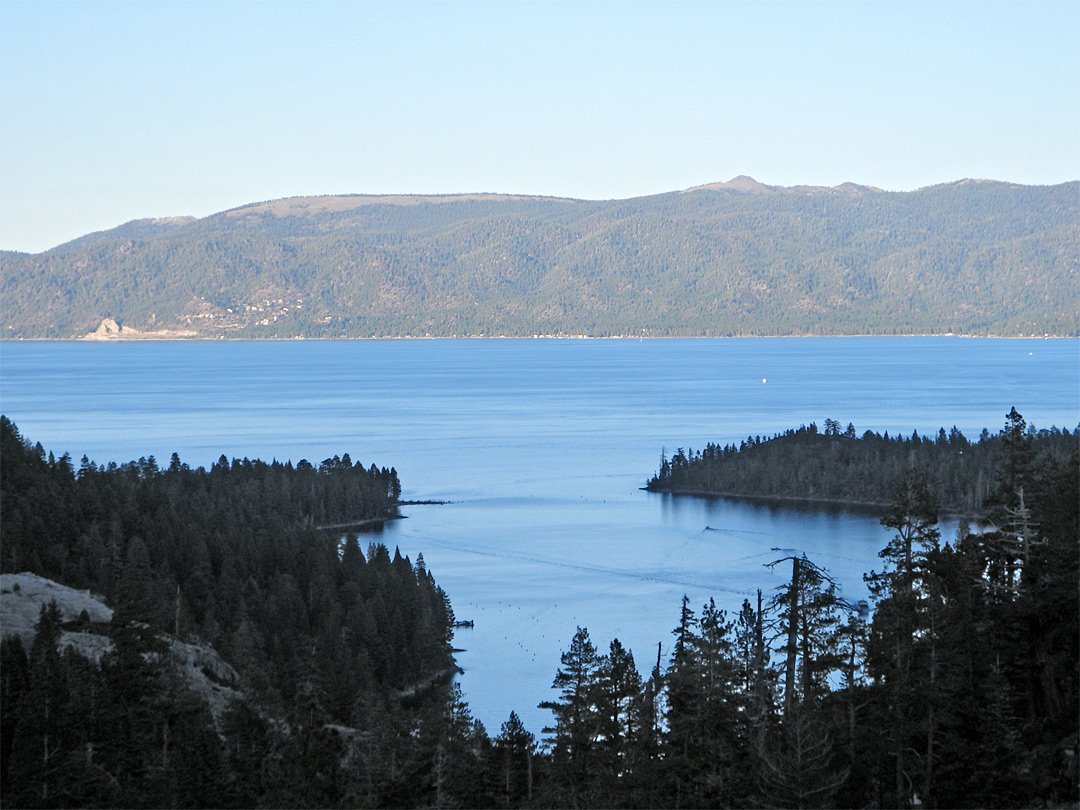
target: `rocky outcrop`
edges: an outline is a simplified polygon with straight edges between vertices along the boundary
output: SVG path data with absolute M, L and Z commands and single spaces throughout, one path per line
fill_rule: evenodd
M 25 649 L 29 650 L 36 633 L 35 627 L 40 617 L 41 608 L 55 601 L 64 623 L 78 622 L 84 611 L 91 624 L 107 625 L 111 622 L 114 611 L 106 605 L 102 596 L 91 592 L 73 589 L 31 573 L 0 574 L 0 634 L 5 637 L 15 635 L 19 637 Z M 84 650 L 75 636 L 89 636 L 87 632 L 72 633 L 66 630 L 61 638 L 61 645 L 76 647 L 77 651 L 96 661 L 100 661 L 99 643 L 91 644 Z
M 32 646 L 42 608 L 51 602 L 56 604 L 65 625 L 76 625 L 62 630 L 59 642 L 61 649 L 70 648 L 98 664 L 115 647 L 109 633 L 114 612 L 100 595 L 71 588 L 31 573 L 0 574 L 0 636 L 18 636 L 27 652 Z M 243 697 L 238 673 L 209 645 L 181 640 L 169 634 L 157 633 L 158 637 L 167 644 L 168 666 L 185 686 L 206 702 L 215 719 L 219 719 L 234 699 Z
M 215 720 L 219 720 L 232 701 L 243 697 L 239 684 L 239 676 L 235 669 L 222 659 L 214 649 L 208 645 L 183 642 L 170 636 L 162 636 L 168 641 L 171 666 L 188 688 L 202 698 L 207 704 Z
M 104 318 L 96 330 L 84 336 L 83 340 L 94 341 L 129 340 L 168 340 L 187 339 L 199 336 L 195 330 L 179 330 L 171 329 L 151 331 L 144 331 L 121 325 L 112 318 Z
M 112 336 L 119 336 L 122 330 L 119 324 L 111 318 L 107 318 L 102 320 L 100 325 L 93 335 L 99 338 L 106 338 Z

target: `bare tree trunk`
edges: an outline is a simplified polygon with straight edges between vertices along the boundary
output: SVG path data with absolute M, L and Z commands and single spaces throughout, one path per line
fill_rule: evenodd
M 43 758 L 42 762 L 43 766 L 42 797 L 43 801 L 48 801 L 48 762 L 50 757 L 49 752 L 49 733 L 46 731 L 43 737 Z
M 181 611 L 181 593 L 180 586 L 178 583 L 177 588 L 175 604 L 174 635 L 179 640 L 180 617 Z
M 766 685 L 764 675 L 765 659 L 765 643 L 764 638 L 762 592 L 758 588 L 757 593 L 757 612 L 755 624 L 755 674 L 754 693 L 757 713 L 756 748 L 759 757 L 764 754 L 765 746 L 766 722 L 765 718 L 766 712 Z
M 907 802 L 902 799 L 905 795 L 904 754 L 905 734 L 902 703 L 903 691 L 901 687 L 902 655 L 902 641 L 898 633 L 897 640 L 897 677 L 893 689 L 894 710 L 895 718 L 894 733 L 895 755 L 895 776 L 896 798 L 898 806 L 906 806 Z
M 794 695 L 796 678 L 796 661 L 798 645 L 799 610 L 800 566 L 799 558 L 793 558 L 793 567 L 789 604 L 785 676 L 784 714 L 786 718 L 790 713 L 792 700 Z
M 854 763 L 856 754 L 855 743 L 856 736 L 855 673 L 857 664 L 856 627 L 853 617 L 849 622 L 852 628 L 848 683 L 849 754 L 850 758 Z
M 933 583 L 931 589 L 931 600 L 928 613 L 930 625 L 929 632 L 930 650 L 929 673 L 929 685 L 927 699 L 929 705 L 926 752 L 926 759 L 922 798 L 925 803 L 932 794 L 935 729 L 936 671 L 936 628 L 935 617 L 937 601 L 935 597 Z
M 531 749 L 526 751 L 527 763 L 527 797 L 530 802 L 532 800 L 533 792 L 533 766 L 532 753 Z
M 810 647 L 809 620 L 803 620 L 801 629 L 802 683 L 801 685 L 804 702 L 808 704 L 811 696 Z
M 444 807 L 443 783 L 444 765 L 444 752 L 441 744 L 436 748 L 435 763 L 435 769 L 436 807 Z

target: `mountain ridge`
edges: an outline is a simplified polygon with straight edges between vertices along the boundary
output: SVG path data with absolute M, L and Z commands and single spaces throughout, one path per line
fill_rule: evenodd
M 133 220 L 36 254 L 0 252 L 0 320 L 3 338 L 82 338 L 110 318 L 134 334 L 192 332 L 203 338 L 359 337 L 500 335 L 683 336 L 857 334 L 1076 335 L 1080 321 L 1080 181 L 1043 187 L 968 179 L 895 193 L 849 182 L 834 186 L 769 186 L 743 174 L 729 181 L 618 201 L 506 194 L 305 196 L 252 203 L 202 217 L 166 217 Z
M 328 210 L 341 210 L 368 205 L 402 205 L 439 204 L 474 201 L 545 201 L 579 203 L 626 202 L 674 194 L 687 194 L 699 191 L 733 191 L 752 194 L 785 193 L 789 194 L 852 193 L 912 194 L 928 190 L 976 184 L 998 184 L 1014 188 L 1051 188 L 1073 184 L 1077 181 L 1047 186 L 1039 185 L 1031 186 L 989 179 L 968 178 L 921 187 L 912 191 L 890 192 L 877 187 L 847 181 L 834 186 L 804 185 L 785 186 L 764 184 L 749 175 L 738 175 L 730 180 L 713 182 L 672 191 L 637 197 L 594 200 L 561 196 L 487 192 L 436 193 L 426 194 L 375 194 L 353 193 L 291 196 L 247 203 L 200 217 L 189 215 L 136 218 L 110 228 L 85 234 L 37 253 L 0 249 L 0 256 L 7 254 L 34 256 L 62 250 L 85 240 L 135 228 L 170 228 L 184 226 L 217 217 L 266 212 L 281 215 L 284 209 L 291 208 L 302 210 L 318 207 Z

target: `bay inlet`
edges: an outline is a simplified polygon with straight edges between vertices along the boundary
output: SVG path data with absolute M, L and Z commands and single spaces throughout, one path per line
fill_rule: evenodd
M 1080 418 L 1080 340 L 976 340 L 957 338 L 803 338 L 793 339 L 610 341 L 502 340 L 79 344 L 0 343 L 0 407 L 26 437 L 52 451 L 101 463 L 177 453 L 190 465 L 211 465 L 219 456 L 318 461 L 347 452 L 354 460 L 397 468 L 406 501 L 442 501 L 404 506 L 405 517 L 368 536 L 424 561 L 450 597 L 458 618 L 475 623 L 456 632 L 462 686 L 473 712 L 494 735 L 513 709 L 535 733 L 550 719 L 536 704 L 551 697 L 551 680 L 577 626 L 587 626 L 598 648 L 617 636 L 634 653 L 640 671 L 652 669 L 659 643 L 665 661 L 683 593 L 697 609 L 711 596 L 731 612 L 760 588 L 769 592 L 780 580 L 765 564 L 796 549 L 834 573 L 849 599 L 863 598 L 862 574 L 875 566 L 887 537 L 872 510 L 681 497 L 641 491 L 663 452 L 764 435 L 829 417 L 869 430 L 922 434 L 955 425 L 973 439 L 985 427 L 996 432 L 1013 405 L 1034 425 L 1075 427 Z

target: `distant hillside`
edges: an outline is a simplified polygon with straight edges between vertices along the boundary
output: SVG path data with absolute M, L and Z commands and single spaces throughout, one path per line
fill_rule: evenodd
M 0 253 L 0 314 L 4 338 L 73 338 L 93 332 L 109 317 L 120 327 L 104 330 L 107 339 L 193 333 L 201 337 L 317 337 L 501 335 L 681 336 L 956 333 L 986 335 L 1077 335 L 1080 324 L 1080 181 L 1045 188 L 986 181 L 962 181 L 898 194 L 849 183 L 835 188 L 768 186 L 741 176 L 725 183 L 630 200 L 594 201 L 497 195 L 308 197 L 253 204 L 200 219 L 179 217 L 135 221 L 78 239 L 41 254 Z

